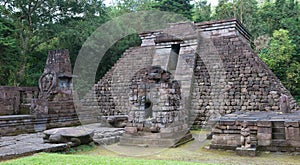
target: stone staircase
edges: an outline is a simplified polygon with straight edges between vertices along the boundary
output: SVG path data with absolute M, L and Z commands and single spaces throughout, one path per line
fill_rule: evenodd
M 283 121 L 273 121 L 272 124 L 272 141 L 271 145 L 278 146 L 285 146 L 287 145 L 285 133 L 285 126 Z
M 131 82 L 132 77 L 134 76 L 135 72 L 152 64 L 152 57 L 154 53 L 154 47 L 135 47 L 127 49 L 122 56 L 116 63 L 103 77 L 98 83 L 94 85 L 94 87 L 80 102 L 76 107 L 78 116 L 82 124 L 87 124 L 99 122 L 102 120 L 101 116 L 108 116 L 112 115 L 125 114 L 129 111 L 130 107 L 129 102 L 129 86 Z
M 87 93 L 85 97 L 82 100 L 81 99 L 79 104 L 76 104 L 76 111 L 79 119 L 82 125 L 94 123 L 100 122 L 98 120 L 98 116 L 101 116 L 101 114 L 98 108 L 98 103 L 96 97 L 96 93 L 94 89 L 93 89 L 88 93 Z
M 129 98 L 129 94 L 130 88 L 129 88 L 132 78 L 137 71 L 148 66 L 152 65 L 152 59 L 154 52 L 154 47 L 137 47 L 135 48 L 129 48 L 118 61 L 111 69 L 95 86 L 98 102 L 100 107 L 100 111 L 105 115 L 113 115 L 126 114 L 130 111 Z

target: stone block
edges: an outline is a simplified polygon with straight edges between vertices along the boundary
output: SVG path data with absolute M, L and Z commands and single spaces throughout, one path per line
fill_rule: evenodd
M 272 138 L 272 134 L 262 133 L 257 133 L 257 139 L 260 140 L 271 140 Z
M 223 133 L 223 130 L 222 129 L 214 128 L 212 130 L 213 133 L 219 133 L 219 134 Z
M 285 130 L 286 139 L 289 140 L 300 140 L 300 132 L 299 128 L 290 127 L 286 127 Z
M 267 146 L 271 145 L 272 141 L 271 139 L 266 140 L 264 139 L 258 139 L 258 146 Z
M 236 151 L 237 155 L 242 156 L 246 156 L 255 157 L 256 155 L 256 148 L 245 148 L 240 147 L 236 148 Z
M 226 140 L 226 144 L 230 146 L 236 146 L 240 145 L 240 140 L 232 139 L 228 139 L 230 140 Z
M 272 124 L 273 128 L 284 128 L 285 126 L 284 125 L 284 121 L 281 119 L 277 119 L 274 121 L 272 121 Z
M 296 147 L 300 147 L 300 140 L 287 140 L 287 143 L 291 146 Z
M 271 146 L 284 147 L 288 146 L 288 142 L 284 139 L 272 139 L 272 141 Z
M 235 125 L 235 120 L 223 120 L 219 122 L 221 126 L 222 125 L 227 125 L 225 126 L 229 125 L 230 126 Z
M 292 127 L 297 128 L 295 127 L 299 128 L 299 122 L 297 121 L 285 121 L 284 124 L 285 127 Z
M 163 133 L 173 133 L 174 132 L 174 128 L 173 127 L 170 127 L 166 128 L 161 128 L 160 132 Z
M 226 134 L 238 134 L 242 131 L 238 130 L 224 130 L 223 132 Z
M 272 132 L 272 128 L 270 127 L 258 127 L 257 131 L 258 133 L 267 134 L 271 134 Z
M 220 145 L 225 144 L 226 144 L 222 135 L 217 134 L 213 134 L 212 137 L 211 144 L 222 144 Z
M 128 133 L 132 134 L 137 133 L 137 127 L 125 127 L 125 132 Z
M 270 121 L 257 121 L 257 126 L 260 127 L 272 127 L 272 122 Z
M 225 129 L 227 129 L 227 126 L 218 124 L 218 125 L 215 126 L 216 128 L 224 130 Z

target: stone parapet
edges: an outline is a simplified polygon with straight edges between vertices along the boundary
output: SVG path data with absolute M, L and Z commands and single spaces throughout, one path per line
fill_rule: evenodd
M 42 131 L 46 129 L 71 126 L 78 125 L 80 124 L 76 113 L 68 113 L 64 114 L 60 114 L 44 115 L 40 116 L 30 115 L 16 115 L 4 116 L 0 116 L 0 136 L 9 136 L 22 134 L 38 132 Z
M 259 151 L 288 151 L 292 152 L 295 151 L 299 152 L 300 142 L 299 121 L 300 123 L 300 113 L 296 112 L 288 114 L 277 113 L 273 112 L 237 112 L 232 114 L 226 115 L 218 119 L 217 123 L 212 130 L 212 139 L 210 147 L 213 149 L 230 149 L 234 150 L 241 145 L 240 138 L 241 140 L 241 123 L 245 121 L 247 122 L 251 133 L 250 137 L 251 141 L 251 145 L 256 147 Z
M 242 37 L 250 43 L 251 37 L 252 37 L 250 33 L 248 31 L 237 19 L 233 18 L 231 19 L 205 22 L 195 23 L 195 26 L 199 31 L 203 37 L 214 37 L 212 38 L 218 37 L 229 36 L 233 35 L 237 35 Z
M 30 114 L 30 110 L 31 100 L 38 97 L 38 88 L 36 87 L 14 87 L 4 86 L 0 86 L 0 116 L 3 115 L 13 115 L 26 114 Z

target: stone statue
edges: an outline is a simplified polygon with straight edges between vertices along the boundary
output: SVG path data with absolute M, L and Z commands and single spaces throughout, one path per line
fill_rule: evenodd
M 250 131 L 250 127 L 249 129 L 247 121 L 244 121 L 241 125 L 241 147 L 244 148 L 250 148 L 251 146 Z
M 290 113 L 289 100 L 287 95 L 283 94 L 281 94 L 280 99 L 280 111 L 283 113 Z
M 49 98 L 50 94 L 51 91 L 56 84 L 56 75 L 55 73 L 50 71 L 50 69 L 46 68 L 45 69 L 43 75 L 40 77 L 39 82 L 39 92 L 40 90 L 39 98 L 43 98 L 45 99 Z

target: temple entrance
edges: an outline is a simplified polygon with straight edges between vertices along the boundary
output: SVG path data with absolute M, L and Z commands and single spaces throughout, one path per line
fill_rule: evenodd
M 158 66 L 152 66 L 150 67 L 144 68 L 135 73 L 131 81 L 130 88 L 129 100 L 131 104 L 130 108 L 131 110 L 128 115 L 128 121 L 125 130 L 125 135 L 120 140 L 120 145 L 138 145 L 136 144 L 144 145 L 166 147 L 176 146 L 193 139 L 188 129 L 188 126 L 186 122 L 184 112 L 181 105 L 182 98 L 181 97 L 181 88 L 179 82 L 175 80 L 172 74 Z

